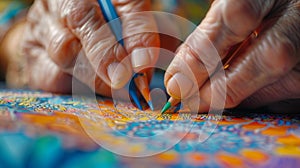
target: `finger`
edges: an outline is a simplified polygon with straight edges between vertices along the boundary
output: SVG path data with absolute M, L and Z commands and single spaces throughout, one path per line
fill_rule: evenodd
M 274 21 L 271 27 L 261 32 L 261 35 L 254 41 L 250 45 L 240 56 L 233 60 L 231 65 L 226 72 L 225 79 L 215 76 L 213 82 L 205 84 L 200 91 L 202 95 L 206 96 L 202 98 L 208 103 L 212 98 L 211 89 L 218 91 L 222 86 L 220 81 L 226 81 L 227 90 L 226 107 L 229 108 L 237 106 L 242 101 L 262 88 L 278 80 L 293 69 L 300 59 L 298 56 L 300 52 L 299 53 L 300 44 L 297 42 L 300 40 L 299 27 L 299 17 L 300 15 L 298 10 L 291 8 L 279 18 L 275 16 L 276 20 L 272 19 Z
M 48 26 L 49 32 L 47 35 L 48 40 L 46 42 L 46 47 L 45 49 L 47 50 L 50 57 L 61 69 L 71 69 L 74 65 L 78 54 L 81 49 L 81 44 L 79 40 L 66 28 L 62 26 L 58 21 L 57 23 L 54 19 Z
M 124 0 L 126 1 L 112 0 L 115 6 L 117 11 L 121 17 L 123 28 L 123 33 L 126 51 L 131 54 L 131 62 L 134 70 L 137 72 L 145 68 L 153 66 L 157 60 L 159 54 L 158 49 L 160 45 L 159 37 L 155 20 L 151 13 L 146 11 L 148 11 L 151 9 L 151 4 L 150 0 L 142 0 L 144 1 L 136 0 Z
M 274 0 L 265 0 L 267 1 L 259 0 L 252 0 L 236 1 L 232 0 L 226 1 L 222 1 L 218 0 L 213 2 L 211 7 L 208 13 L 204 19 L 199 26 L 199 28 L 195 31 L 200 30 L 204 32 L 215 47 L 220 55 L 220 56 L 224 57 L 228 51 L 229 48 L 245 39 L 249 34 L 259 27 L 261 23 L 271 10 L 272 7 L 280 6 L 281 5 Z M 192 45 L 193 49 L 197 52 L 197 47 Z
M 40 89 L 51 92 L 62 93 L 70 93 L 72 88 L 71 83 L 72 85 L 72 78 L 70 74 L 65 73 L 54 63 L 51 60 L 43 49 L 37 46 L 33 49 L 31 49 L 25 54 L 29 57 L 28 62 L 29 63 L 28 70 L 28 75 L 29 77 L 28 84 L 31 88 L 36 89 Z
M 59 67 L 54 63 L 52 61 L 49 57 L 46 51 L 42 42 L 39 38 L 41 33 L 38 29 L 34 29 L 36 23 L 28 21 L 24 30 L 24 34 L 21 45 L 22 57 L 26 59 L 26 65 L 25 72 L 27 77 L 28 85 L 32 88 L 36 89 L 40 89 L 52 92 L 67 93 L 71 93 L 71 79 L 72 79 L 70 75 L 61 71 Z
M 47 16 L 46 11 L 47 13 L 46 7 L 44 4 L 44 0 L 38 0 L 40 1 L 35 1 L 35 2 L 30 9 L 27 15 L 26 22 L 27 20 L 27 31 L 31 34 L 23 34 L 26 36 L 26 40 L 30 40 L 28 41 L 31 42 L 35 45 L 39 45 L 41 47 L 45 47 L 44 41 L 43 41 L 48 31 L 47 26 L 44 27 L 39 25 L 49 25 L 45 23 L 46 19 L 40 19 L 43 18 L 46 14 Z
M 188 38 L 178 51 L 176 58 L 172 62 L 167 71 L 165 78 L 166 87 L 169 88 L 169 94 L 174 97 L 179 97 L 183 96 L 183 98 L 192 94 L 186 95 L 180 95 L 178 84 L 175 83 L 176 80 L 171 80 L 172 77 L 176 76 L 175 74 L 180 73 L 181 75 L 191 79 L 187 81 L 192 81 L 188 86 L 193 86 L 193 91 L 197 91 L 199 87 L 201 87 L 208 77 L 218 67 L 218 63 L 220 63 L 220 58 L 223 59 L 230 47 L 240 42 L 244 39 L 254 30 L 258 27 L 263 19 L 268 13 L 272 5 L 276 1 L 270 0 L 265 1 L 257 0 L 233 1 L 235 0 L 223 1 L 214 1 L 207 15 L 198 27 Z M 194 76 L 197 76 L 196 81 L 193 81 L 190 77 Z M 184 61 L 187 66 L 182 66 L 182 62 Z M 187 72 L 186 67 L 192 68 Z M 180 87 L 185 88 L 185 86 L 181 86 Z
M 36 35 L 35 31 L 39 29 L 34 29 L 35 25 L 28 23 L 25 32 L 24 41 L 22 47 L 22 51 L 24 52 L 24 56 L 28 57 L 29 64 L 28 69 L 31 71 L 27 73 L 30 77 L 30 83 L 29 85 L 33 88 L 46 90 L 47 91 L 63 93 L 70 93 L 71 89 L 70 84 L 73 81 L 77 81 L 70 76 L 71 74 L 75 75 L 74 77 L 95 91 L 95 92 L 104 96 L 111 96 L 111 88 L 106 84 L 96 75 L 94 70 L 91 66 L 88 60 L 85 55 L 79 54 L 84 52 L 79 53 L 76 55 L 81 57 L 77 60 L 77 64 L 83 63 L 82 66 L 76 66 L 74 70 L 73 67 L 68 68 L 68 67 L 58 63 L 53 62 L 54 58 L 49 56 L 49 52 L 47 52 L 45 45 L 39 39 Z
M 106 23 L 100 10 L 100 8 L 96 0 L 80 1 L 82 0 L 73 0 L 71 1 L 57 1 L 60 15 L 62 21 L 70 30 L 80 41 L 82 45 L 83 50 L 93 68 L 97 74 L 106 84 L 111 86 L 116 89 L 122 87 L 127 83 L 131 76 L 132 69 L 131 68 L 131 64 L 127 60 L 123 61 L 127 54 L 123 47 L 117 42 L 109 27 Z M 121 63 L 119 62 L 124 61 Z
M 51 60 L 46 51 L 38 46 L 34 46 L 31 42 L 27 41 L 32 45 L 26 45 L 23 50 L 26 52 L 24 52 L 28 57 L 28 64 L 29 64 L 28 68 L 29 84 L 28 84 L 31 88 L 36 89 L 40 89 L 51 92 L 60 93 L 71 93 L 72 89 L 72 84 L 73 78 L 70 74 L 65 72 Z M 99 94 L 106 96 L 111 96 L 111 88 L 106 84 L 97 76 L 96 76 L 94 71 L 91 68 L 87 71 L 82 71 L 83 75 L 78 72 L 75 74 L 79 74 L 78 79 L 95 91 Z M 86 67 L 92 67 L 90 66 L 84 66 Z M 75 70 L 79 71 L 78 69 Z
M 111 87 L 104 82 L 96 73 L 92 67 L 87 57 L 83 51 L 79 52 L 76 62 L 76 66 L 72 70 L 72 72 L 75 78 L 77 79 L 97 93 L 103 96 L 106 96 L 111 97 Z M 75 83 L 77 81 L 73 79 Z
M 255 108 L 272 103 L 288 99 L 291 99 L 300 98 L 300 73 L 299 65 L 298 67 L 294 69 L 282 78 L 275 82 L 259 90 L 252 95 L 246 99 L 239 105 L 240 107 Z
M 70 32 L 68 28 L 62 24 L 60 20 L 57 17 L 57 9 L 54 7 L 57 7 L 56 1 L 51 1 L 41 0 L 35 2 L 31 8 L 27 18 L 27 21 L 31 28 L 31 32 L 35 36 L 35 40 L 40 42 L 41 45 L 47 50 L 49 55 L 56 64 L 63 69 L 71 68 L 74 64 L 77 55 L 81 48 L 80 42 L 72 32 Z

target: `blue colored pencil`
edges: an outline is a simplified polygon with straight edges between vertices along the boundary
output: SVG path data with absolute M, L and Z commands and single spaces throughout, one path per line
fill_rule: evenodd
M 99 5 L 102 11 L 104 18 L 109 25 L 117 41 L 123 46 L 124 46 L 124 43 L 122 35 L 122 24 L 120 19 L 112 3 L 111 4 L 111 0 L 98 0 Z M 134 82 L 133 83 L 129 89 L 129 94 L 132 98 L 134 102 L 140 110 L 142 110 L 142 106 L 140 102 L 136 93 L 136 86 L 133 85 L 135 85 Z M 150 104 L 151 109 L 153 109 L 152 101 L 147 103 Z
M 137 89 L 135 84 L 132 80 L 132 82 L 130 82 L 129 87 L 129 94 L 136 105 L 140 110 L 143 110 L 143 108 L 139 100 L 139 99 L 138 95 L 136 91 Z
M 110 27 L 110 28 L 115 36 L 118 42 L 123 46 L 124 46 L 124 43 L 122 35 L 122 24 L 120 19 L 112 3 L 111 4 L 111 0 L 98 0 L 99 5 L 102 11 L 104 18 L 108 23 Z

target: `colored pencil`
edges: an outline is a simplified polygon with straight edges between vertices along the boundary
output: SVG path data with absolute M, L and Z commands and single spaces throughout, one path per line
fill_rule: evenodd
M 102 11 L 103 15 L 105 19 L 108 23 L 110 27 L 110 28 L 115 36 L 117 41 L 124 47 L 124 43 L 122 35 L 122 24 L 120 19 L 111 1 L 112 0 L 98 0 L 98 2 Z M 153 111 L 153 107 L 152 102 L 150 97 L 149 88 L 147 80 L 147 77 L 145 73 L 141 73 L 136 79 L 137 83 L 136 82 L 137 87 L 148 104 Z M 137 99 L 137 94 L 133 94 L 135 90 L 130 90 L 131 89 L 137 88 L 132 86 L 133 87 L 129 87 L 129 91 L 129 93 L 132 98 L 134 102 L 140 110 L 142 110 L 142 106 L 138 98 Z

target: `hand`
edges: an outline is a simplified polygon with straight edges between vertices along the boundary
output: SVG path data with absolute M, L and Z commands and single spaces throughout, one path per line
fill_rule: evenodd
M 25 56 L 28 57 L 28 66 L 29 86 L 36 89 L 41 89 L 54 92 L 71 92 L 72 76 L 92 88 L 95 84 L 95 91 L 100 94 L 108 96 L 110 95 L 111 88 L 116 89 L 123 87 L 130 79 L 133 70 L 138 71 L 144 67 L 154 65 L 158 55 L 158 53 L 143 49 L 151 47 L 159 47 L 159 36 L 155 33 L 156 27 L 154 19 L 150 14 L 133 14 L 137 12 L 145 11 L 150 9 L 150 0 L 128 0 L 122 1 L 114 0 L 112 1 L 122 21 L 124 42 L 124 47 L 117 42 L 109 27 L 105 26 L 106 22 L 103 17 L 99 6 L 96 0 L 36 0 L 33 5 L 28 14 L 27 21 L 27 28 L 24 34 L 23 51 Z M 79 55 L 85 58 L 85 63 L 86 69 L 78 73 L 73 73 L 74 67 L 76 60 Z M 96 79 L 91 81 L 93 74 L 97 74 Z M 123 61 L 128 56 L 129 54 L 131 58 Z
M 203 112 L 208 111 L 212 97 L 211 88 L 218 93 L 216 96 L 221 95 L 222 89 L 222 84 L 226 84 L 227 91 L 226 95 L 225 108 L 231 108 L 239 105 L 249 107 L 257 107 L 281 100 L 292 98 L 300 98 L 300 12 L 299 8 L 300 4 L 300 0 L 284 0 L 280 1 L 272 0 L 244 0 L 240 1 L 232 0 L 225 1 L 219 0 L 215 0 L 212 5 L 206 17 L 198 27 L 178 50 L 175 58 L 169 67 L 165 76 L 165 83 L 168 93 L 175 98 L 188 99 L 192 102 L 199 99 L 199 97 L 194 97 L 193 94 L 199 91 L 200 95 L 200 104 L 199 111 Z M 225 70 L 225 74 L 222 78 L 218 73 L 208 80 L 208 73 L 206 67 L 216 70 L 218 63 L 212 60 L 210 65 L 205 66 L 203 60 L 209 60 L 209 55 L 204 55 L 208 40 L 211 42 L 223 61 L 228 49 L 246 39 L 253 31 L 258 30 L 258 37 L 251 40 L 249 44 L 231 61 L 229 68 Z M 193 82 L 190 75 L 193 75 L 198 78 Z M 209 39 L 204 39 L 203 34 Z M 186 70 L 190 67 L 191 71 Z

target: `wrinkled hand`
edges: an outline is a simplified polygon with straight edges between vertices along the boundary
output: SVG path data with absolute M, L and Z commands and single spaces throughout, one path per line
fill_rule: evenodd
M 33 88 L 56 92 L 70 92 L 73 75 L 80 81 L 92 88 L 95 84 L 95 91 L 100 94 L 108 96 L 111 90 L 110 88 L 117 89 L 123 87 L 131 77 L 132 71 L 138 71 L 144 67 L 154 65 L 158 54 L 144 49 L 150 47 L 159 47 L 159 36 L 155 33 L 156 27 L 154 19 L 150 14 L 134 14 L 137 12 L 145 11 L 150 9 L 150 0 L 112 0 L 118 14 L 121 18 L 123 29 L 124 47 L 117 42 L 109 27 L 104 20 L 101 10 L 96 0 L 36 0 L 33 5 L 28 14 L 27 23 L 27 28 L 24 34 L 23 51 L 28 60 L 28 67 L 29 85 Z M 76 60 L 79 55 L 86 59 L 85 65 L 87 68 L 81 72 L 73 73 L 74 67 Z M 91 81 L 93 74 L 97 74 L 96 79 Z M 128 56 L 130 54 L 130 59 L 122 60 Z
M 165 78 L 165 82 L 168 92 L 171 96 L 183 99 L 190 98 L 191 101 L 197 99 L 192 96 L 195 92 L 199 91 L 200 95 L 200 106 L 199 111 L 208 111 L 212 97 L 212 89 L 221 96 L 223 80 L 225 82 L 227 90 L 226 95 L 225 108 L 230 108 L 235 107 L 240 104 L 249 107 L 255 107 L 290 98 L 300 98 L 300 0 L 242 0 L 238 1 L 234 0 L 215 0 L 212 5 L 206 17 L 199 26 L 189 37 L 179 49 L 175 58 L 168 69 Z M 244 40 L 250 34 L 256 30 L 259 32 L 258 37 L 252 40 L 231 62 L 229 68 L 225 70 L 225 76 L 213 75 L 212 80 L 208 80 L 208 73 L 204 64 L 203 60 L 207 60 L 209 55 L 203 54 L 208 41 L 202 37 L 205 34 L 223 60 L 230 48 Z M 217 68 L 217 63 L 213 63 L 206 67 Z M 191 77 L 191 75 L 197 77 L 194 83 Z M 189 67 L 192 71 L 186 71 Z

